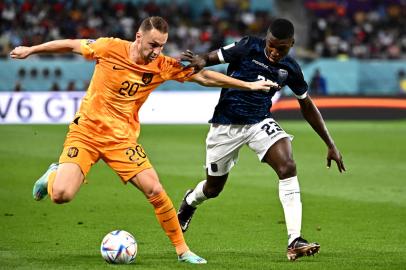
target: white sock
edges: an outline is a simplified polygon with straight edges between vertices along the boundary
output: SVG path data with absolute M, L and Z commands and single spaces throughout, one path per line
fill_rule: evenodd
M 298 180 L 297 175 L 293 177 L 279 180 L 279 197 L 283 207 L 288 236 L 288 245 L 295 239 L 301 235 L 302 206 L 300 193 L 300 189 Z
M 192 206 L 195 207 L 200 204 L 204 202 L 208 198 L 204 195 L 203 191 L 203 187 L 206 182 L 206 180 L 202 180 L 204 181 L 199 182 L 192 192 L 186 197 L 186 203 Z

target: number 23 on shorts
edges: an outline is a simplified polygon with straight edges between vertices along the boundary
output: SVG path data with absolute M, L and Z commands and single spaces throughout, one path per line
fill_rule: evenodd
M 261 128 L 263 130 L 270 136 L 275 133 L 278 132 L 283 131 L 283 129 L 274 121 L 272 120 L 262 125 Z

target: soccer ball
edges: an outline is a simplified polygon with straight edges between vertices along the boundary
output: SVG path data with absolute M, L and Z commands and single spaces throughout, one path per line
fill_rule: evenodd
M 116 230 L 107 234 L 103 239 L 101 245 L 101 252 L 102 256 L 108 263 L 117 264 L 128 264 L 132 263 L 135 259 L 137 252 L 137 243 L 135 239 L 129 232 L 122 230 Z

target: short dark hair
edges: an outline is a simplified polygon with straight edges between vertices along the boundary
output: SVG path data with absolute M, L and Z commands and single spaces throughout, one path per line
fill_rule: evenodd
M 286 19 L 282 18 L 279 18 L 274 20 L 271 24 L 268 29 L 268 33 L 271 33 L 275 38 L 279 39 L 283 39 L 292 38 L 294 35 L 294 27 L 292 22 Z
M 169 27 L 167 22 L 162 17 L 156 16 L 151 16 L 153 17 L 149 17 L 143 20 L 139 28 L 140 31 L 149 31 L 153 29 L 155 29 L 162 33 L 168 33 L 168 29 Z

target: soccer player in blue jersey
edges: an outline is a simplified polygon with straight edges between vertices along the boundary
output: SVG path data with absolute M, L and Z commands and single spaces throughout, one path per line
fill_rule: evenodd
M 211 125 L 206 141 L 206 172 L 207 179 L 202 181 L 193 189 L 187 191 L 178 212 L 178 217 L 183 231 L 187 230 L 193 215 L 198 205 L 208 199 L 217 197 L 224 187 L 230 171 L 237 161 L 240 148 L 245 144 L 256 153 L 260 161 L 269 164 L 277 173 L 279 180 L 279 196 L 284 212 L 288 236 L 287 256 L 289 260 L 295 260 L 300 257 L 312 255 L 318 253 L 320 247 L 319 243 L 310 243 L 301 237 L 302 205 L 295 161 L 293 159 L 291 142 L 292 136 L 286 133 L 273 118 L 270 109 L 272 105 L 271 99 L 280 88 L 274 88 L 267 92 L 250 92 L 229 88 L 223 88 L 213 116 L 210 121 Z M 268 80 L 275 82 L 281 87 L 287 85 L 297 97 L 303 116 L 325 143 L 327 147 L 327 166 L 330 167 L 333 159 L 336 163 L 340 172 L 346 171 L 342 157 L 328 131 L 320 113 L 307 92 L 308 86 L 303 77 L 301 69 L 297 63 L 288 53 L 294 42 L 294 25 L 287 19 L 275 19 L 269 28 L 265 39 L 248 36 L 237 42 L 201 56 L 195 55 L 189 51 L 185 52 L 183 60 L 190 61 L 190 65 L 199 70 L 205 66 L 215 65 L 221 63 L 229 63 L 227 74 L 232 77 L 247 81 Z

